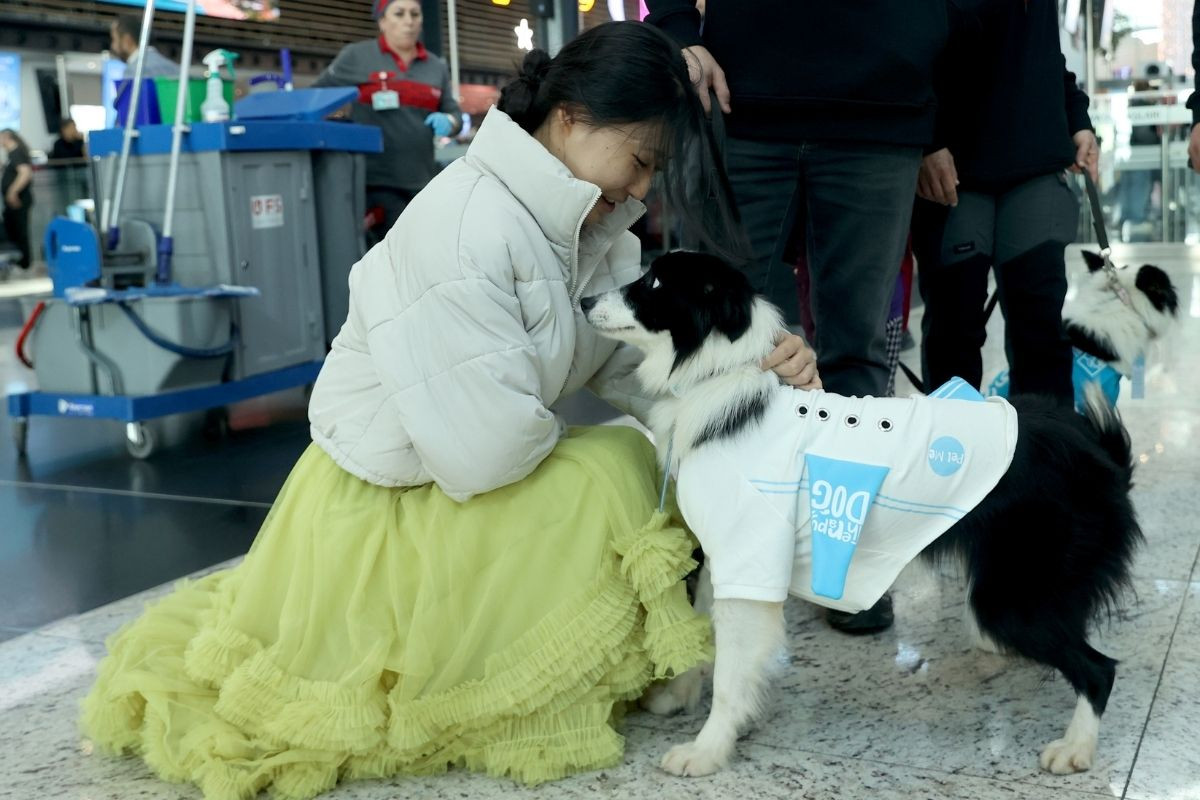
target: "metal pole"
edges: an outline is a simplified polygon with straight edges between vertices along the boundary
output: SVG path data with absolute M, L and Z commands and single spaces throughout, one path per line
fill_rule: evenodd
M 189 0 L 186 13 L 184 37 L 182 47 L 179 81 L 174 118 L 168 177 L 163 236 L 169 239 L 172 234 L 178 172 L 182 136 L 185 131 L 184 118 L 189 92 L 189 72 L 192 55 L 195 25 L 195 12 L 196 0 Z
M 186 13 L 176 104 L 172 133 L 172 144 L 170 154 L 167 189 L 162 238 L 159 243 L 156 282 L 160 284 L 169 283 L 173 250 L 173 240 L 172 236 L 180 155 L 184 130 L 184 118 L 190 86 L 189 73 L 192 56 L 195 26 L 196 0 L 189 0 Z
M 144 58 L 149 39 L 153 16 L 154 0 L 145 0 L 145 9 L 139 39 L 138 60 L 131 90 L 131 100 L 128 108 L 121 151 L 117 169 L 116 184 L 109 218 L 103 221 L 102 228 L 107 227 L 107 249 L 111 251 L 117 246 L 119 239 L 119 213 L 122 200 L 131 145 L 140 98 Z M 108 203 L 103 208 L 108 209 Z
M 451 84 L 452 90 L 455 94 L 455 101 L 459 99 L 460 68 L 457 35 L 456 0 L 447 0 L 447 13 L 449 56 L 449 61 L 451 73 Z
M 59 87 L 60 119 L 67 118 L 70 116 L 70 101 L 68 82 L 68 75 L 65 56 L 59 53 L 56 57 L 56 68 Z
M 1094 57 L 1095 37 L 1093 22 L 1093 0 L 1085 0 L 1085 42 L 1086 90 L 1089 98 L 1095 98 L 1095 61 Z M 1106 0 L 1106 2 L 1115 2 L 1115 0 Z
M 1164 126 L 1165 129 L 1161 138 L 1161 204 L 1162 242 L 1167 243 L 1172 241 L 1170 226 L 1170 207 L 1170 181 L 1169 145 L 1173 126 Z

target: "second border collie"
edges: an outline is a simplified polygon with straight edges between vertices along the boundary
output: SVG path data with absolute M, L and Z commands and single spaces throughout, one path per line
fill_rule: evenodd
M 973 402 L 932 398 L 844 398 L 829 393 L 792 390 L 758 367 L 782 328 L 778 310 L 754 294 L 744 275 L 713 256 L 678 251 L 658 258 L 640 281 L 584 301 L 585 316 L 603 335 L 631 343 L 645 352 L 638 376 L 648 389 L 662 393 L 651 422 L 665 467 L 676 474 L 680 507 L 706 553 L 697 607 L 712 614 L 716 638 L 712 710 L 696 740 L 672 748 L 662 760 L 663 769 L 678 775 L 707 775 L 726 765 L 740 732 L 761 712 L 776 656 L 785 643 L 783 601 L 789 591 L 830 606 L 853 610 L 870 606 L 918 549 L 927 558 L 955 558 L 964 564 L 970 614 L 983 644 L 1058 669 L 1077 692 L 1077 705 L 1064 736 L 1043 748 L 1039 764 L 1055 774 L 1087 770 L 1094 758 L 1100 720 L 1114 683 L 1116 662 L 1088 645 L 1088 624 L 1118 599 L 1127 584 L 1132 553 L 1142 537 L 1129 498 L 1132 470 L 1129 438 L 1115 413 L 1095 391 L 1083 416 L 1035 397 Z M 698 698 L 702 673 L 696 670 L 652 689 L 643 702 L 653 711 L 670 714 Z

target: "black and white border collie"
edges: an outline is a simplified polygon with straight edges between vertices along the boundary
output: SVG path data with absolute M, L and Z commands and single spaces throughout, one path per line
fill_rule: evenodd
M 1012 463 L 984 500 L 921 553 L 925 557 L 959 559 L 968 579 L 969 621 L 981 644 L 1058 669 L 1077 692 L 1077 706 L 1064 736 L 1043 748 L 1039 764 L 1048 771 L 1064 774 L 1089 769 L 1094 757 L 1100 720 L 1113 686 L 1116 662 L 1088 645 L 1089 623 L 1118 601 L 1128 581 L 1132 553 L 1142 537 L 1129 499 L 1132 471 L 1129 439 L 1114 410 L 1097 399 L 1082 416 L 1036 397 L 1013 398 L 1020 425 Z M 604 335 L 635 345 L 645 353 L 637 374 L 648 389 L 662 394 L 651 421 L 661 457 L 670 439 L 673 463 L 726 438 L 740 436 L 762 422 L 760 396 L 778 389 L 778 378 L 758 366 L 772 349 L 782 325 L 777 309 L 755 294 L 743 275 L 716 257 L 679 251 L 657 259 L 641 280 L 584 301 L 586 319 Z M 712 711 L 695 741 L 673 747 L 662 760 L 662 768 L 677 775 L 706 775 L 725 766 L 741 731 L 763 710 L 764 696 L 786 637 L 782 603 L 712 599 L 708 576 L 702 573 L 696 606 L 713 617 L 716 647 Z M 642 704 L 658 713 L 672 713 L 698 700 L 705 671 L 696 670 L 651 688 Z
M 1099 253 L 1084 251 L 1082 255 L 1088 270 L 1075 297 L 1063 307 L 1063 322 L 1069 338 L 1075 348 L 1108 364 L 1127 379 L 1132 375 L 1135 360 L 1146 355 L 1152 341 L 1164 336 L 1176 321 L 1178 309 L 1177 293 L 1168 275 L 1155 265 L 1144 265 L 1136 269 L 1106 270 L 1104 259 Z

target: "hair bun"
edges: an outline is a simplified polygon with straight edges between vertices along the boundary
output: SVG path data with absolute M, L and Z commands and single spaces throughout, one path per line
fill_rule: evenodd
M 541 82 L 549 70 L 552 59 L 546 51 L 540 49 L 536 49 L 529 52 L 523 60 L 518 79 L 529 82 L 535 87 Z
M 506 85 L 502 90 L 498 107 L 529 132 L 533 132 L 544 116 L 544 110 L 538 107 L 538 97 L 543 81 L 550 69 L 552 59 L 545 50 L 535 49 L 528 53 L 523 61 L 517 78 Z

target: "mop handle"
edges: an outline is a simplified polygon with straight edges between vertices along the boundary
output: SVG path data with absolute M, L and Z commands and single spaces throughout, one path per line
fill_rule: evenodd
M 193 47 L 195 24 L 196 0 L 189 0 L 187 7 L 177 95 L 176 100 L 168 174 L 162 240 L 160 241 L 156 274 L 156 282 L 162 285 L 170 281 L 173 246 L 172 236 L 180 155 L 184 130 L 184 117 L 190 88 L 189 71 Z
M 154 0 L 145 0 L 145 7 L 139 39 L 138 59 L 131 89 L 131 98 L 126 117 L 121 152 L 119 158 L 115 187 L 111 203 L 111 211 L 107 216 L 104 212 L 110 204 L 105 202 L 102 212 L 102 227 L 107 227 L 108 240 L 107 249 L 111 250 L 115 248 L 119 240 L 119 231 L 118 222 L 134 128 L 140 99 L 145 55 L 149 40 L 153 17 Z
M 171 235 L 175 222 L 175 191 L 179 181 L 179 153 L 183 148 L 183 117 L 192 83 L 187 76 L 192 63 L 192 45 L 196 32 L 196 0 L 188 0 L 187 13 L 183 25 L 183 49 L 179 63 L 179 90 L 175 95 L 175 124 L 171 126 L 171 161 L 167 171 L 167 198 L 166 209 L 163 213 L 163 233 L 158 245 L 158 263 L 154 273 L 154 283 L 164 284 L 171 282 L 171 258 L 175 251 L 175 243 Z

